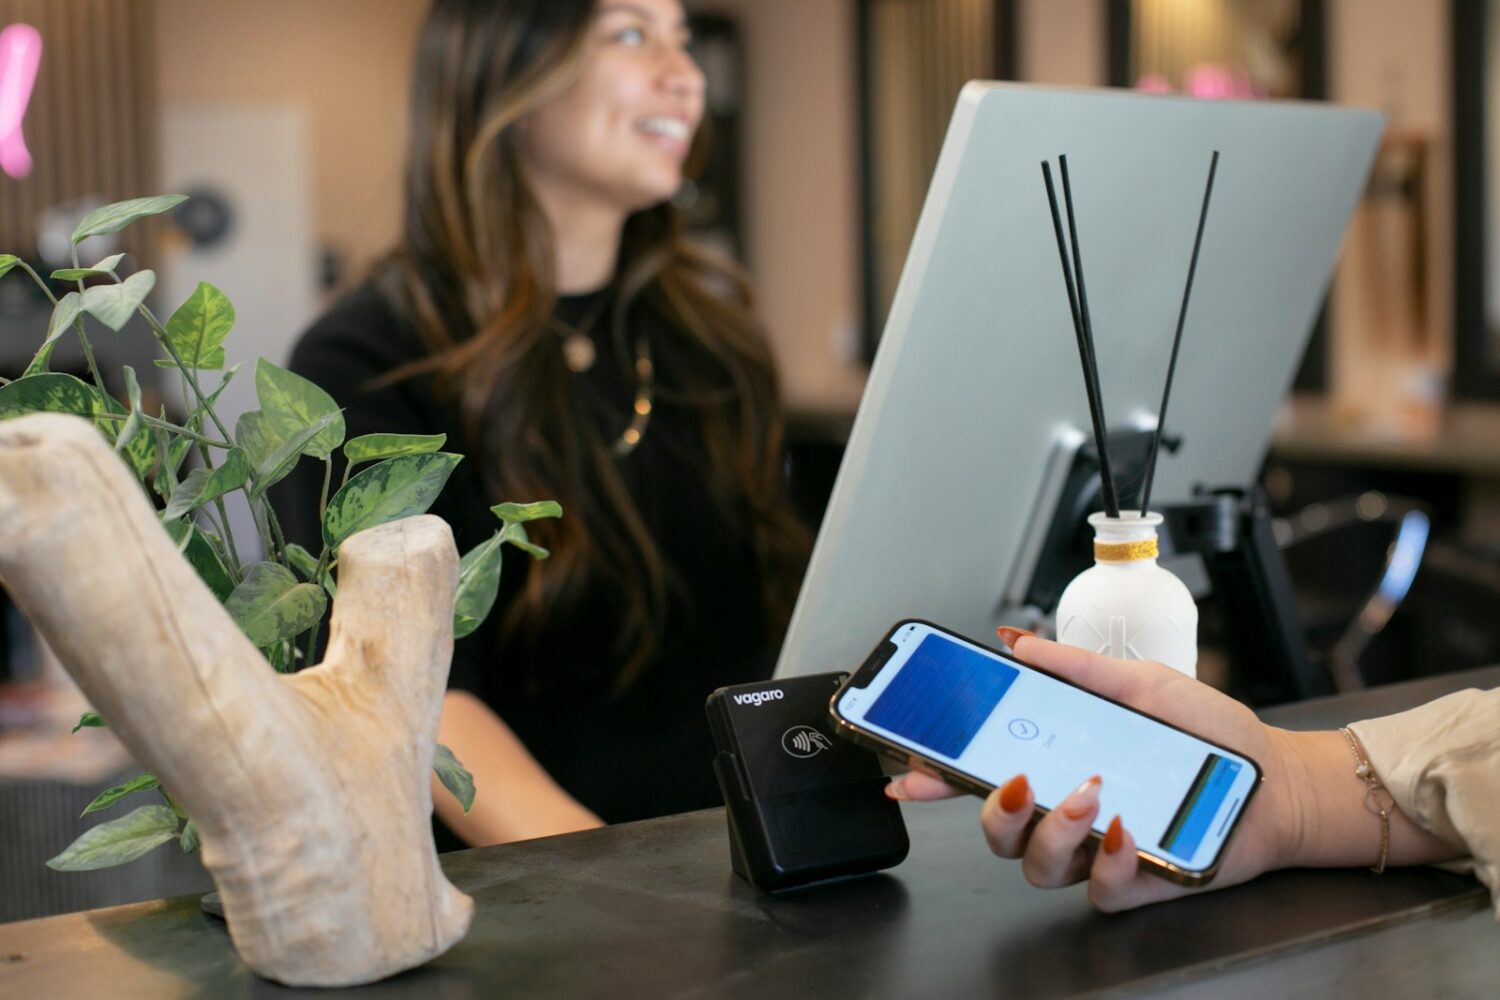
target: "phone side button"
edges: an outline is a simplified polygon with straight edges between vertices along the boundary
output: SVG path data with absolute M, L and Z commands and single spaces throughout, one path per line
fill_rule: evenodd
M 989 787 L 975 781 L 968 776 L 952 770 L 943 769 L 944 780 L 951 785 L 968 793 L 981 797 L 988 797 L 991 791 Z

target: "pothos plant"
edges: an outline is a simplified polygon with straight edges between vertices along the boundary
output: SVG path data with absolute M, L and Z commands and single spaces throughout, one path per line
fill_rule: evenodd
M 162 528 L 274 670 L 292 672 L 315 656 L 320 628 L 335 592 L 340 543 L 362 530 L 428 510 L 462 456 L 442 451 L 445 435 L 369 434 L 347 440 L 343 414 L 330 395 L 303 377 L 260 358 L 253 373 L 259 406 L 227 427 L 214 406 L 241 366 L 225 367 L 224 343 L 235 322 L 234 308 L 221 290 L 203 282 L 163 323 L 145 302 L 156 281 L 150 269 L 119 277 L 123 254 L 114 254 L 88 267 L 79 266 L 78 245 L 89 237 L 114 234 L 141 219 L 173 210 L 186 196 L 167 195 L 109 204 L 86 215 L 71 235 L 73 267 L 52 272 L 51 280 L 77 284 L 62 297 L 18 255 L 0 253 L 0 277 L 17 268 L 29 275 L 54 306 L 45 339 L 20 379 L 0 381 L 0 420 L 39 411 L 75 414 L 92 421 L 157 502 Z M 149 772 L 99 794 L 82 813 L 102 811 L 134 793 L 156 791 L 166 805 L 149 805 L 91 828 L 47 864 L 56 870 L 88 870 L 126 863 L 175 838 L 186 852 L 199 846 L 195 824 Z M 119 401 L 107 391 L 90 343 L 90 321 L 117 333 L 137 314 L 147 323 L 164 355 L 154 363 L 179 377 L 189 412 L 181 424 L 144 410 L 137 374 L 127 365 L 122 370 L 126 400 Z M 525 523 L 562 514 L 556 502 L 542 501 L 493 506 L 500 527 L 461 559 L 453 625 L 455 638 L 469 634 L 484 620 L 496 600 L 505 543 L 541 559 L 549 554 L 528 539 Z M 321 548 L 315 553 L 285 539 L 266 492 L 305 458 L 322 463 Z M 245 494 L 264 558 L 250 564 L 241 558 L 224 500 L 235 491 Z M 470 774 L 445 746 L 436 747 L 434 771 L 467 812 L 476 793 Z M 49 369 L 57 340 L 72 333 L 79 341 L 91 381 Z M 341 448 L 346 462 L 343 479 L 332 492 L 332 455 Z M 72 730 L 107 725 L 97 713 L 87 712 Z

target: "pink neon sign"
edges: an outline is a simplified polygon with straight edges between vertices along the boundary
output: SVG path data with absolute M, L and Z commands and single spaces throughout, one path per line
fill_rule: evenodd
M 33 161 L 25 143 L 22 127 L 23 119 L 31 96 L 41 57 L 42 40 L 38 31 L 29 25 L 13 24 L 0 31 L 0 169 L 14 178 L 23 178 L 31 172 Z

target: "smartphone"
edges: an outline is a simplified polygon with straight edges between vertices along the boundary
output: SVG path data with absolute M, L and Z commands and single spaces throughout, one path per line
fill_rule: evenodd
M 1090 775 L 1101 775 L 1100 808 L 1091 837 L 1098 839 L 1116 813 L 1136 840 L 1138 853 L 1150 871 L 1184 885 L 1204 885 L 1214 876 L 1224 849 L 1261 780 L 1262 770 L 1253 760 L 930 623 L 910 619 L 897 624 L 832 699 L 830 710 L 840 735 L 935 772 L 956 787 L 982 796 L 1023 772 L 1033 788 L 1038 815 L 1048 813 Z

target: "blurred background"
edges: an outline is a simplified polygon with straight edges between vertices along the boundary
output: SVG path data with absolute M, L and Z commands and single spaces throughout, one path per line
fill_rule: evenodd
M 1500 128 L 1500 0 L 691 0 L 696 54 L 708 77 L 714 156 L 677 198 L 701 236 L 735 253 L 751 271 L 790 407 L 794 490 L 810 524 L 820 517 L 959 87 L 974 77 L 1186 93 L 1201 98 L 1310 98 L 1381 109 L 1390 124 L 1321 315 L 1270 446 L 1261 482 L 1315 664 L 1351 663 L 1356 684 L 1371 684 L 1500 662 L 1500 356 L 1500 164 L 1488 162 L 1489 126 Z M 239 314 L 228 360 L 285 359 L 297 334 L 395 240 L 405 133 L 407 76 L 422 0 L 0 0 L 0 247 L 44 270 L 68 265 L 68 233 L 92 206 L 169 190 L 193 196 L 173 215 L 81 247 L 85 264 L 121 250 L 159 275 L 153 302 L 165 314 L 203 280 L 224 289 Z M 84 707 L 14 609 L 0 597 L 0 922 L 206 887 L 198 862 L 170 845 L 131 867 L 87 875 L 56 875 L 41 865 L 87 826 L 76 814 L 102 788 L 135 771 L 104 729 L 66 735 Z M 18 273 L 0 282 L 0 376 L 17 377 L 45 335 L 50 307 Z M 134 328 L 99 340 L 102 368 L 154 375 L 150 334 Z M 1214 608 L 1205 606 L 1205 677 L 1235 689 L 1235 677 L 1213 667 Z M 21 90 L 27 38 L 43 46 L 28 104 Z M 224 397 L 230 417 L 254 404 L 248 379 Z M 1310 692 L 1283 688 L 1250 700 L 1283 700 Z M 54 368 L 83 365 L 61 347 Z M 144 385 L 170 408 L 173 389 Z

